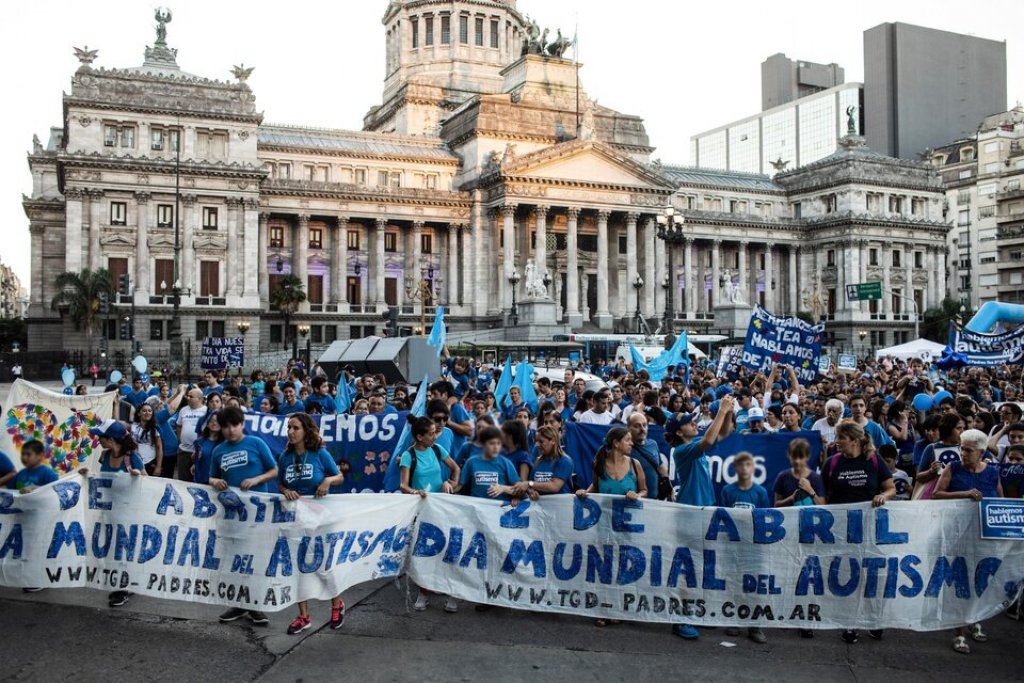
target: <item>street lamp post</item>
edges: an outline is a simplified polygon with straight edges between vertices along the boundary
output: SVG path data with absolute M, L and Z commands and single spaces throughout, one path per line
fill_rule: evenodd
M 685 216 L 675 214 L 675 209 L 670 204 L 657 218 L 658 225 L 657 232 L 657 237 L 665 242 L 666 247 L 668 268 L 666 295 L 665 322 L 666 334 L 672 337 L 674 324 L 674 302 L 675 278 L 673 252 L 672 245 L 683 242 L 684 236 Z
M 637 310 L 636 308 L 636 318 L 637 332 L 638 334 L 643 332 L 643 319 L 641 309 L 641 291 L 645 285 L 643 278 L 637 273 L 632 285 L 636 291 Z
M 413 301 L 419 300 L 421 304 L 421 322 L 418 335 L 425 335 L 426 310 L 428 303 L 432 303 L 438 293 L 435 288 L 439 289 L 440 285 L 442 281 L 440 277 L 434 278 L 434 270 L 432 266 L 428 265 L 426 272 L 426 276 L 418 282 L 414 282 L 408 278 L 406 281 L 406 292 L 409 299 Z
M 513 327 L 518 326 L 518 315 L 516 294 L 517 286 L 520 281 L 521 277 L 517 270 L 514 270 L 508 277 L 508 281 L 511 286 L 511 293 L 512 297 L 510 313 L 510 320 Z
M 236 327 L 239 333 L 243 338 L 243 352 L 244 350 L 244 338 L 247 332 L 250 328 L 251 324 L 248 320 L 237 321 Z M 243 362 L 239 364 L 238 371 L 240 377 L 243 369 L 241 364 L 244 363 L 244 357 Z
M 864 348 L 865 340 L 868 334 L 868 331 L 861 329 L 863 330 L 859 330 L 858 334 L 860 341 L 862 351 Z
M 299 333 L 305 341 L 305 368 L 308 373 L 311 363 L 311 341 L 309 337 L 310 329 L 309 325 L 304 324 L 297 327 Z

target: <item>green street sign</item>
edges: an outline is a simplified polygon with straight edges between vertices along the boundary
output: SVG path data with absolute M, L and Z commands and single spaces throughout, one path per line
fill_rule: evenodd
M 882 291 L 881 282 L 876 281 L 876 282 L 853 284 L 846 285 L 846 290 L 848 301 L 852 302 L 870 300 L 880 300 L 882 297 Z

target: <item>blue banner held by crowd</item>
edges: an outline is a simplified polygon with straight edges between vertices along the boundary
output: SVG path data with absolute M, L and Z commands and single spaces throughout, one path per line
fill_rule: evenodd
M 961 354 L 966 365 L 991 367 L 1024 362 L 1024 325 L 1010 331 L 994 334 L 974 332 L 964 327 L 954 325 L 951 330 L 951 349 L 954 354 Z
M 793 367 L 800 380 L 810 382 L 817 380 L 821 344 L 824 328 L 822 324 L 813 325 L 795 317 L 780 317 L 772 314 L 760 306 L 756 306 L 752 314 L 744 346 L 741 362 L 743 366 L 756 371 L 766 372 L 779 363 Z

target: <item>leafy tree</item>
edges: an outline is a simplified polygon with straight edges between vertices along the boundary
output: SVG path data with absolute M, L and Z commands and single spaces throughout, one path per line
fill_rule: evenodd
M 297 311 L 302 302 L 306 301 L 307 297 L 301 279 L 291 274 L 281 276 L 277 288 L 270 297 L 270 304 L 284 315 L 285 327 L 284 344 L 286 349 L 289 339 L 291 318 Z
M 87 344 L 87 359 L 92 359 L 93 334 L 101 317 L 100 308 L 101 295 L 105 294 L 112 302 L 114 292 L 112 274 L 106 269 L 91 270 L 87 268 L 79 272 L 61 272 L 54 281 L 58 292 L 51 301 L 51 309 L 58 312 L 63 316 L 67 315 L 73 323 L 76 330 L 84 330 Z
M 927 309 L 923 315 L 924 320 L 922 330 L 923 337 L 938 343 L 947 344 L 949 339 L 949 322 L 960 317 L 961 301 L 946 297 L 939 306 Z

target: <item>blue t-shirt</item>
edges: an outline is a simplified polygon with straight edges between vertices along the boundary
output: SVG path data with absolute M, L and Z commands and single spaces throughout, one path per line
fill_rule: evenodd
M 218 384 L 214 386 L 206 386 L 202 388 L 202 392 L 205 397 L 212 393 L 217 393 L 222 394 L 224 390 L 222 385 Z
M 751 509 L 772 507 L 766 489 L 755 482 L 748 490 L 743 490 L 738 483 L 725 485 L 721 493 L 722 507 Z
M 557 461 L 541 458 L 535 461 L 532 479 L 538 483 L 548 483 L 555 479 L 563 480 L 563 487 L 556 493 L 571 493 L 571 482 L 574 469 L 572 458 L 567 455 L 561 455 Z
M 639 462 L 644 473 L 647 487 L 647 498 L 656 498 L 658 491 L 658 473 L 657 468 L 661 464 L 660 455 L 657 442 L 652 439 L 648 438 L 643 444 L 634 444 L 631 456 Z
M 307 452 L 300 456 L 288 452 L 282 453 L 278 460 L 278 482 L 286 488 L 294 490 L 303 496 L 315 495 L 316 490 L 325 478 L 336 476 L 339 472 L 339 468 L 328 451 L 322 448 L 315 452 Z
M 311 394 L 304 402 L 306 407 L 317 406 L 321 414 L 333 415 L 337 413 L 337 408 L 334 399 L 329 395 Z
M 457 424 L 464 424 L 471 420 L 471 415 L 463 406 L 461 402 L 456 402 L 450 408 L 450 421 Z M 463 444 L 466 443 L 468 437 L 453 432 L 452 446 L 448 449 L 450 453 L 459 453 Z
M 883 445 L 888 444 L 896 445 L 894 441 L 878 423 L 869 419 L 864 427 L 864 431 L 869 435 L 873 444 L 876 449 Z
M 174 429 L 171 424 L 171 413 L 165 406 L 155 413 L 155 417 L 162 444 L 164 458 L 173 458 L 177 456 L 178 448 L 178 440 Z
M 452 447 L 455 439 L 455 434 L 449 427 L 445 426 L 435 440 L 435 444 L 443 448 L 446 452 L 453 453 L 459 452 Z
M 194 464 L 194 479 L 196 483 L 205 484 L 209 483 L 210 474 L 212 463 L 214 449 L 223 441 L 219 439 L 215 440 L 200 437 L 195 443 Z
M 679 483 L 679 494 L 676 502 L 696 506 L 715 506 L 715 496 L 708 461 L 700 449 L 700 441 L 694 439 L 691 443 L 677 446 L 673 449 L 672 454 L 676 467 L 676 472 Z
M 10 484 L 10 488 L 20 491 L 30 486 L 41 487 L 58 480 L 58 476 L 52 468 L 44 464 L 41 464 L 31 469 L 27 468 L 20 470 Z
M 125 395 L 124 400 L 128 402 L 137 410 L 146 400 L 149 396 L 145 389 L 141 389 L 138 391 L 131 390 Z
M 300 399 L 296 399 L 295 403 L 292 405 L 282 402 L 278 410 L 278 414 L 283 416 L 299 412 L 305 412 L 305 407 L 303 401 Z
M 457 456 L 456 461 L 460 466 L 466 463 L 470 458 L 481 455 L 484 451 L 483 447 L 471 441 L 465 443 L 459 451 Z
M 488 490 L 491 485 L 508 485 L 516 483 L 520 480 L 515 468 L 507 458 L 500 455 L 488 460 L 482 456 L 477 456 L 470 459 L 461 471 L 460 483 L 464 487 L 470 487 L 470 496 L 489 499 Z M 497 498 L 503 500 L 510 500 L 509 495 L 503 494 Z
M 410 449 L 403 453 L 398 464 L 401 468 L 411 468 L 413 453 L 416 458 L 416 468 L 408 485 L 414 489 L 430 492 L 440 492 L 444 481 L 444 474 L 442 468 L 442 463 L 449 455 L 445 448 L 435 445 L 440 451 L 440 458 L 435 452 L 435 448 L 431 447 L 425 450 Z
M 100 465 L 99 471 L 104 473 L 127 472 L 131 469 L 140 470 L 144 468 L 141 458 L 137 452 L 132 452 L 123 458 L 119 467 L 112 467 L 110 463 L 111 452 L 108 450 L 102 453 L 99 459 Z
M 520 464 L 526 464 L 528 468 L 532 468 L 532 462 L 528 452 L 524 450 L 514 450 L 516 451 L 507 452 L 503 451 L 503 455 L 514 465 L 517 472 L 520 472 Z M 526 475 L 529 476 L 529 471 Z
M 223 441 L 214 447 L 210 473 L 210 477 L 224 479 L 231 487 L 239 487 L 242 481 L 259 476 L 276 468 L 276 463 L 266 443 L 258 437 L 246 435 L 236 442 Z M 249 490 L 257 492 L 271 492 L 270 482 L 265 482 Z
M 9 457 L 4 453 L 0 451 L 0 477 L 5 476 L 15 470 L 13 463 Z

